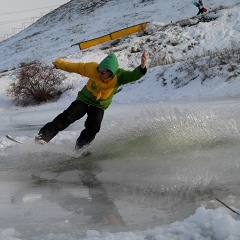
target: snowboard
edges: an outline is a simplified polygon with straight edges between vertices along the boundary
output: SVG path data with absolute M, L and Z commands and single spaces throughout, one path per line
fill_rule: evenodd
M 20 144 L 24 144 L 24 142 L 22 142 L 13 137 L 9 135 L 6 135 L 6 139 L 7 137 L 10 141 Z M 80 152 L 79 158 L 83 157 L 87 157 L 87 156 L 91 155 L 91 152 L 87 150 L 86 151 Z M 76 157 L 69 156 L 69 157 L 74 158 Z M 77 156 L 76 158 L 78 158 Z
M 199 3 L 195 2 L 193 3 L 197 8 L 199 5 Z
M 11 136 L 10 135 L 6 135 L 7 138 L 12 141 L 16 143 L 23 144 L 23 142 L 19 141 Z

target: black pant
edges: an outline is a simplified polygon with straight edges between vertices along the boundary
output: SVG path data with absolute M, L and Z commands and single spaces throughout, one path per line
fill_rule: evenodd
M 67 128 L 71 124 L 83 117 L 87 112 L 87 118 L 85 122 L 85 129 L 81 133 L 76 143 L 76 148 L 77 150 L 90 143 L 94 139 L 96 135 L 100 130 L 102 119 L 103 119 L 104 111 L 103 109 L 92 106 L 78 100 L 74 100 L 68 108 L 56 117 L 53 121 L 48 123 L 40 129 L 39 134 L 41 134 L 45 141 L 48 142 L 56 135 L 61 131 Z
M 197 14 L 197 15 L 202 14 L 203 14 L 204 11 L 202 10 L 205 8 L 199 8 L 199 10 Z

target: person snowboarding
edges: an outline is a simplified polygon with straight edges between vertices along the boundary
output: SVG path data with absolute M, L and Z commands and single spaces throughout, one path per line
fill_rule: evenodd
M 140 78 L 146 74 L 147 70 L 146 66 L 147 58 L 146 52 L 144 51 L 141 57 L 141 64 L 131 71 L 120 68 L 116 55 L 112 53 L 105 57 L 99 64 L 95 62 L 76 62 L 76 63 L 64 61 L 63 59 L 59 58 L 53 63 L 56 68 L 65 71 L 79 74 L 88 78 L 86 85 L 79 91 L 76 100 L 71 103 L 70 106 L 50 122 L 46 124 L 40 129 L 38 134 L 35 138 L 35 142 L 42 144 L 48 143 L 52 138 L 65 129 L 71 124 L 83 117 L 87 113 L 87 117 L 85 123 L 85 128 L 81 131 L 80 135 L 76 141 L 75 150 L 77 151 L 90 144 L 100 130 L 101 124 L 105 111 L 111 103 L 114 94 L 120 86 L 140 79 Z
M 199 0 L 197 4 L 197 6 L 199 10 L 197 14 L 198 15 L 203 14 L 204 13 L 204 9 L 202 0 Z

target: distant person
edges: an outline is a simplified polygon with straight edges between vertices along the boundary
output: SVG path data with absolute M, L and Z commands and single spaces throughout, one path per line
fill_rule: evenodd
M 203 14 L 204 13 L 204 9 L 202 0 L 199 0 L 197 4 L 197 6 L 199 10 L 197 14 L 198 15 Z
M 114 93 L 116 92 L 120 85 L 126 84 L 137 80 L 146 74 L 147 70 L 146 66 L 147 56 L 146 52 L 144 51 L 141 57 L 141 64 L 132 71 L 126 70 L 119 68 L 118 60 L 115 54 L 110 54 L 102 60 L 99 64 L 95 62 L 86 62 L 88 63 L 80 62 L 74 63 L 65 61 L 59 58 L 53 63 L 56 68 L 64 71 L 76 73 L 89 78 L 86 84 L 78 94 L 76 100 L 72 102 L 68 108 L 56 117 L 53 121 L 48 123 L 40 129 L 38 136 L 35 137 L 35 141 L 38 143 L 44 144 L 48 142 L 61 131 L 67 128 L 71 124 L 78 120 L 87 114 L 87 118 L 85 122 L 85 128 L 81 133 L 76 142 L 75 150 L 79 150 L 93 141 L 96 135 L 100 130 L 101 124 L 105 111 L 109 106 L 111 104 Z

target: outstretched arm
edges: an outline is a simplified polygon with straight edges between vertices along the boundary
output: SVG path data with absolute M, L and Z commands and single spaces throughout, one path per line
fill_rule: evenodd
M 88 63 L 80 62 L 72 62 L 64 61 L 63 59 L 59 58 L 53 62 L 53 64 L 55 67 L 56 68 L 65 71 L 72 73 L 71 72 L 79 74 L 83 76 L 89 77 L 93 75 L 96 71 L 96 69 L 98 65 L 98 63 L 92 62 L 86 62 Z
M 144 51 L 141 58 L 141 68 L 144 69 L 146 67 L 147 57 L 146 51 Z
M 141 60 L 141 65 L 139 65 L 132 71 L 126 70 L 119 68 L 118 74 L 118 78 L 120 85 L 125 84 L 138 80 L 147 73 L 147 69 L 146 65 L 147 59 L 147 55 L 145 51 L 142 53 Z

